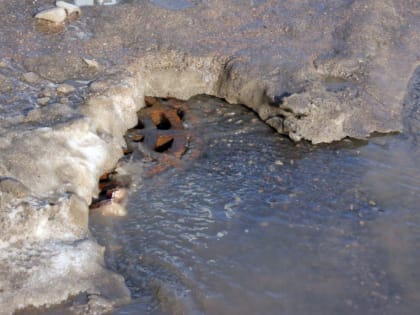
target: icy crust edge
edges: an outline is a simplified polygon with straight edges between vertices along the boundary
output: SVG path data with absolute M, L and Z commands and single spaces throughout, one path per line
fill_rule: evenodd
M 181 51 L 172 50 L 149 53 L 143 56 L 131 66 L 132 71 L 139 72 L 144 79 L 145 94 L 160 97 L 174 97 L 185 100 L 197 94 L 206 94 L 222 98 L 233 104 L 241 104 L 256 112 L 260 119 L 281 134 L 288 136 L 294 141 L 307 140 L 314 144 L 338 141 L 347 137 L 366 139 L 374 132 L 385 133 L 402 131 L 401 106 L 403 95 L 396 95 L 392 98 L 374 96 L 360 84 L 354 84 L 340 77 L 334 77 L 343 87 L 339 90 L 332 91 L 328 89 L 328 81 L 331 77 L 331 72 L 304 68 L 290 76 L 275 78 L 266 76 L 264 67 L 256 68 L 251 61 L 243 61 L 240 57 L 212 55 L 192 56 Z M 287 81 L 292 87 L 289 91 L 280 89 L 285 84 L 277 80 Z
M 84 291 L 90 296 L 100 296 L 97 309 L 101 312 L 111 309 L 114 305 L 127 302 L 131 297 L 122 277 L 106 269 L 104 262 L 104 249 L 91 238 L 88 229 L 88 207 L 97 191 L 97 185 L 100 175 L 112 169 L 122 155 L 123 137 L 126 130 L 137 123 L 136 113 L 144 104 L 144 95 L 140 76 L 123 73 L 110 76 L 95 85 L 103 87 L 101 91 L 93 91 L 84 104 L 63 121 L 46 127 L 11 129 L 9 134 L 3 131 L 3 139 L 0 143 L 0 168 L 2 175 L 0 179 L 0 279 L 0 314 L 11 314 L 15 311 L 30 306 L 39 307 L 57 304 Z M 95 305 L 89 305 L 90 312 L 95 310 Z

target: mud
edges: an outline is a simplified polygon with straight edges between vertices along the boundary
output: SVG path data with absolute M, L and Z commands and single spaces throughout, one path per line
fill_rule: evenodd
M 340 0 L 324 2 L 266 1 L 193 1 L 179 1 L 177 7 L 168 6 L 166 1 L 124 1 L 114 6 L 85 6 L 79 19 L 67 21 L 55 30 L 40 28 L 33 17 L 36 13 L 53 6 L 52 1 L 1 1 L 0 52 L 0 149 L 1 207 L 0 211 L 1 247 L 0 308 L 5 315 L 24 307 L 57 304 L 84 291 L 107 296 L 107 282 L 120 293 L 112 294 L 116 303 L 127 300 L 129 295 L 121 278 L 103 268 L 102 250 L 91 237 L 87 228 L 88 205 L 99 192 L 97 184 L 102 173 L 111 171 L 123 153 L 125 131 L 137 124 L 136 112 L 144 105 L 144 95 L 185 99 L 197 94 L 210 94 L 246 106 L 256 112 L 263 121 L 295 141 L 305 139 L 315 143 L 336 141 L 347 137 L 366 138 L 373 132 L 402 131 L 402 117 L 415 109 L 403 103 L 409 81 L 419 61 L 420 26 L 418 1 L 385 1 L 373 0 L 362 2 Z M 57 92 L 58 83 L 72 84 L 77 89 L 66 96 Z M 28 71 L 37 74 L 40 79 L 27 81 L 23 77 Z M 56 285 L 54 295 L 48 289 L 52 282 Z M 80 257 L 76 265 L 73 257 Z

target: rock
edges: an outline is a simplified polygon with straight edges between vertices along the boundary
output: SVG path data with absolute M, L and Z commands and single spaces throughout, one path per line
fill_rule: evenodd
M 69 103 L 69 99 L 67 97 L 64 97 L 60 98 L 59 102 L 62 104 L 68 104 Z
M 40 92 L 39 97 L 51 97 L 55 95 L 55 90 L 50 87 L 46 87 Z
M 75 87 L 69 84 L 63 83 L 65 84 L 62 84 L 58 85 L 57 90 L 58 94 L 64 94 L 62 95 L 68 94 L 75 91 L 76 90 Z
M 59 8 L 63 8 L 66 12 L 68 16 L 73 15 L 77 15 L 78 17 L 81 13 L 81 8 L 76 5 L 62 1 L 56 1 L 56 6 Z
M 39 82 L 40 78 L 36 73 L 32 72 L 27 72 L 22 75 L 23 80 L 27 82 L 28 83 L 35 83 Z
M 111 199 L 113 202 L 120 203 L 124 200 L 127 194 L 126 188 L 118 187 L 107 191 L 107 197 Z
M 53 8 L 45 10 L 40 12 L 35 15 L 35 18 L 43 20 L 46 20 L 55 23 L 60 23 L 64 22 L 67 16 L 66 11 L 64 8 L 58 7 L 57 8 Z
M 13 89 L 13 83 L 10 79 L 5 76 L 1 74 L 0 75 L 0 93 L 4 93 L 9 92 Z
M 105 200 L 101 202 L 94 208 L 90 210 L 97 211 L 99 211 L 102 215 L 107 216 L 126 216 L 127 214 L 125 207 L 118 203 L 111 200 Z
M 91 91 L 96 93 L 97 92 L 102 92 L 106 90 L 109 86 L 106 82 L 102 81 L 93 81 L 89 86 L 89 87 Z
M 29 189 L 24 185 L 20 182 L 15 179 L 6 177 L 0 177 L 0 192 L 10 194 L 14 196 L 14 198 L 23 198 L 29 195 Z
M 83 61 L 89 66 L 87 67 L 97 69 L 99 68 L 99 64 L 96 60 L 83 58 Z
M 50 97 L 40 97 L 42 98 L 38 98 L 37 101 L 38 105 L 43 106 L 47 105 L 50 99 Z

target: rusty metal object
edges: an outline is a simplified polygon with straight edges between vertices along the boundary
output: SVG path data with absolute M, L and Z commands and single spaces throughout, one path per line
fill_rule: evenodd
M 176 157 L 180 159 L 185 152 L 188 146 L 188 135 L 189 131 L 186 131 L 183 125 L 182 116 L 182 110 L 180 109 L 161 102 L 153 101 L 152 105 L 138 112 L 139 123 L 136 128 L 133 129 L 128 132 L 128 138 L 135 142 L 141 142 L 152 151 L 174 155 Z
M 127 148 L 124 148 L 124 154 L 130 157 L 135 151 L 141 155 L 150 157 L 151 162 L 146 170 L 145 177 L 151 177 L 163 172 L 172 167 L 184 167 L 187 162 L 197 158 L 200 154 L 200 150 L 196 148 L 191 150 L 190 141 L 194 137 L 194 142 L 200 144 L 200 138 L 195 136 L 192 130 L 184 127 L 184 120 L 187 115 L 189 126 L 198 126 L 198 119 L 187 111 L 185 102 L 174 99 L 160 99 L 153 97 L 146 97 L 145 100 L 147 107 L 138 112 L 138 123 L 136 127 L 129 130 L 126 135 Z M 109 215 L 116 209 L 120 212 L 130 184 L 130 180 L 126 177 L 120 176 L 114 171 L 104 174 L 100 177 L 99 186 L 100 193 L 98 197 L 89 208 L 99 210 L 105 215 Z M 188 150 L 188 158 L 185 157 Z M 112 215 L 121 215 L 117 213 Z

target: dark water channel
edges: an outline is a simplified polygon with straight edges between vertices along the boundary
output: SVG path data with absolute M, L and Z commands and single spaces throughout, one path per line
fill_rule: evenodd
M 257 120 L 255 115 L 242 107 L 227 104 L 215 99 L 198 97 L 189 101 L 190 112 L 200 117 L 199 131 L 202 141 L 191 141 L 191 151 L 200 152 L 199 158 L 185 157 L 185 167 L 170 169 L 163 173 L 145 180 L 129 198 L 127 216 L 119 218 L 105 217 L 95 213 L 91 218 L 91 228 L 98 241 L 107 247 L 106 260 L 109 267 L 124 276 L 133 296 L 133 303 L 117 310 L 117 314 L 420 314 L 420 223 L 419 200 L 420 190 L 419 145 L 408 135 L 376 136 L 368 142 L 345 140 L 335 144 L 315 146 L 304 143 L 294 144 Z

